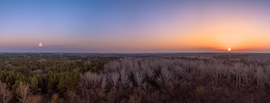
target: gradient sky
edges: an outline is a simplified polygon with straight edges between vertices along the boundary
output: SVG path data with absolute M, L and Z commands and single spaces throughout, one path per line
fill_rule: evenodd
M 236 52 L 270 52 L 270 2 L 253 0 L 251 1 L 222 0 L 204 1 L 200 0 L 196 1 L 166 0 L 97 0 L 90 1 L 78 0 L 71 1 L 63 0 L 8 0 L 0 0 L 0 52 L 69 52 L 92 53 L 122 53 L 167 52 L 223 52 L 230 48 Z M 38 47 L 38 43 L 43 43 L 43 47 Z

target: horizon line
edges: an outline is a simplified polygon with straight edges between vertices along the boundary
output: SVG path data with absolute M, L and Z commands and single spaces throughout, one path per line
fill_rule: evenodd
M 17 54 L 24 53 L 31 53 L 40 54 L 53 53 L 62 54 L 60 53 L 69 54 L 178 54 L 191 53 L 189 54 L 198 53 L 215 53 L 219 54 L 220 53 L 235 54 L 243 54 L 241 53 L 245 54 L 243 53 L 252 54 L 258 54 L 256 53 L 266 54 L 270 53 L 270 52 L 0 52 L 0 54 L 3 54 L 8 53 L 6 54 L 13 53 L 19 53 Z

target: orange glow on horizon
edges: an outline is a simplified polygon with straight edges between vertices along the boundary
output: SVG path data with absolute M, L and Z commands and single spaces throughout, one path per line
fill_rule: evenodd
M 207 23 L 194 29 L 194 31 L 183 33 L 189 35 L 181 38 L 185 38 L 185 40 L 183 40 L 187 46 L 193 47 L 204 48 L 211 48 L 211 50 L 216 51 L 223 50 L 228 47 L 233 48 L 238 51 L 239 50 L 251 50 L 266 49 L 270 49 L 270 46 L 264 44 L 270 44 L 269 40 L 266 39 L 270 37 L 266 34 L 270 32 L 270 31 L 254 26 L 252 26 L 256 24 L 248 21 L 229 21 L 225 22 L 219 21 L 214 22 L 216 23 Z

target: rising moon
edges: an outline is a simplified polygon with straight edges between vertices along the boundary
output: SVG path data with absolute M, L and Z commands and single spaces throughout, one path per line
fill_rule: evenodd
M 39 47 L 42 47 L 43 44 L 41 43 L 39 43 Z
M 228 48 L 228 52 L 232 51 L 231 50 L 231 48 Z

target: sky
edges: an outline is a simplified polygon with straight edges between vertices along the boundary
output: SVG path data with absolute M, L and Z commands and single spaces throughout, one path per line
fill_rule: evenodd
M 144 0 L 92 0 L 94 1 L 78 0 L 69 1 L 67 0 L 0 0 L 0 52 L 57 52 L 80 53 L 166 53 L 189 52 L 226 52 L 228 48 L 232 48 L 232 52 L 270 52 L 270 2 L 253 0 L 248 1 L 226 0 L 208 0 L 204 1 L 200 0 Z M 39 43 L 44 44 L 39 48 Z

